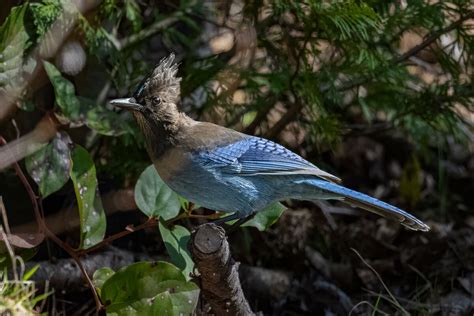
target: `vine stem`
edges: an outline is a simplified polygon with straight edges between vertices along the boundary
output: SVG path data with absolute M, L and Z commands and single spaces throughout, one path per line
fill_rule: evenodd
M 38 225 L 38 232 L 43 234 L 50 239 L 68 254 L 75 262 L 83 275 L 91 290 L 96 304 L 97 312 L 105 308 L 101 301 L 90 277 L 81 262 L 80 257 L 97 250 L 109 244 L 115 240 L 146 228 L 157 226 L 157 218 L 151 217 L 144 223 L 136 226 L 130 225 L 128 226 L 122 231 L 106 238 L 94 246 L 87 249 L 74 249 L 67 243 L 58 238 L 48 227 L 45 220 L 43 206 L 41 197 L 36 194 L 20 166 L 17 161 L 12 164 L 12 165 L 17 175 L 27 192 L 32 204 L 36 221 Z M 192 214 L 192 211 L 187 211 L 174 218 L 167 221 L 166 223 L 169 224 L 179 220 L 188 218 L 211 219 L 215 219 L 219 217 L 218 213 L 207 215 Z M 0 134 L 0 145 L 4 146 L 8 143 Z
M 147 228 L 156 226 L 157 222 L 156 218 L 150 217 L 146 222 L 137 226 L 129 225 L 122 231 L 106 238 L 92 247 L 86 249 L 76 250 L 75 252 L 80 256 L 88 253 L 93 252 L 109 244 L 113 241 L 117 239 L 121 238 L 133 233 Z
M 78 255 L 74 249 L 60 239 L 53 233 L 48 228 L 42 215 L 43 213 L 42 202 L 41 198 L 36 195 L 33 189 L 21 168 L 17 162 L 14 162 L 13 167 L 16 173 L 26 190 L 32 203 L 36 220 L 38 224 L 39 233 L 43 233 L 71 256 L 78 266 L 92 292 L 96 304 L 97 312 L 99 312 L 104 307 L 92 282 L 87 272 L 82 264 Z M 7 141 L 0 135 L 0 141 L 1 145 L 6 145 Z
M 98 243 L 92 247 L 86 249 L 76 250 L 75 249 L 75 253 L 80 256 L 96 251 L 105 246 L 116 240 L 136 232 L 144 229 L 157 226 L 158 221 L 156 217 L 150 217 L 145 223 L 135 226 L 129 225 L 122 231 L 115 234 L 109 236 Z M 218 213 L 207 215 L 201 215 L 189 213 L 185 212 L 176 217 L 166 221 L 166 224 L 170 224 L 182 219 L 196 218 L 203 219 L 214 219 L 219 218 Z

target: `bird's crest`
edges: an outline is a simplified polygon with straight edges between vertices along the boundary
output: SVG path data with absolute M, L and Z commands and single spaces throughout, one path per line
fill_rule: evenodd
M 176 76 L 178 69 L 178 64 L 174 62 L 175 56 L 172 52 L 169 56 L 162 59 L 160 61 L 151 74 L 144 78 L 137 88 L 133 96 L 138 102 L 142 101 L 144 97 L 156 94 L 159 94 L 161 98 L 167 102 L 171 102 L 176 103 L 180 97 L 180 87 L 181 77 Z

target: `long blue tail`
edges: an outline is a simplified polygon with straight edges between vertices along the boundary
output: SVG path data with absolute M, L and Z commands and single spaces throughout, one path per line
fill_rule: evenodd
M 314 186 L 324 191 L 341 197 L 342 201 L 356 206 L 390 219 L 397 220 L 403 225 L 413 230 L 430 231 L 430 227 L 414 216 L 396 207 L 367 195 L 344 187 L 334 183 L 323 180 L 313 179 L 301 180 L 301 182 Z

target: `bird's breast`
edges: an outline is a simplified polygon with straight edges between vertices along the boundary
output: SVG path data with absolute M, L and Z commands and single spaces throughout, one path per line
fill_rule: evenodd
M 168 183 L 172 181 L 176 177 L 183 173 L 190 160 L 190 154 L 179 148 L 172 148 L 163 153 L 161 156 L 153 161 L 155 167 L 158 173 L 164 182 Z

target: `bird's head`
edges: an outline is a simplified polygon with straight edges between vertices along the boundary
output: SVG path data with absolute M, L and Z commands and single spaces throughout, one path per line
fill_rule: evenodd
M 166 113 L 170 111 L 176 111 L 176 104 L 180 98 L 180 84 L 181 78 L 176 76 L 178 70 L 178 66 L 174 61 L 175 57 L 172 53 L 169 57 L 163 58 L 155 68 L 151 74 L 144 78 L 137 88 L 132 97 L 112 100 L 111 103 L 116 106 L 133 112 L 137 120 L 142 116 L 158 116 L 162 113 Z

